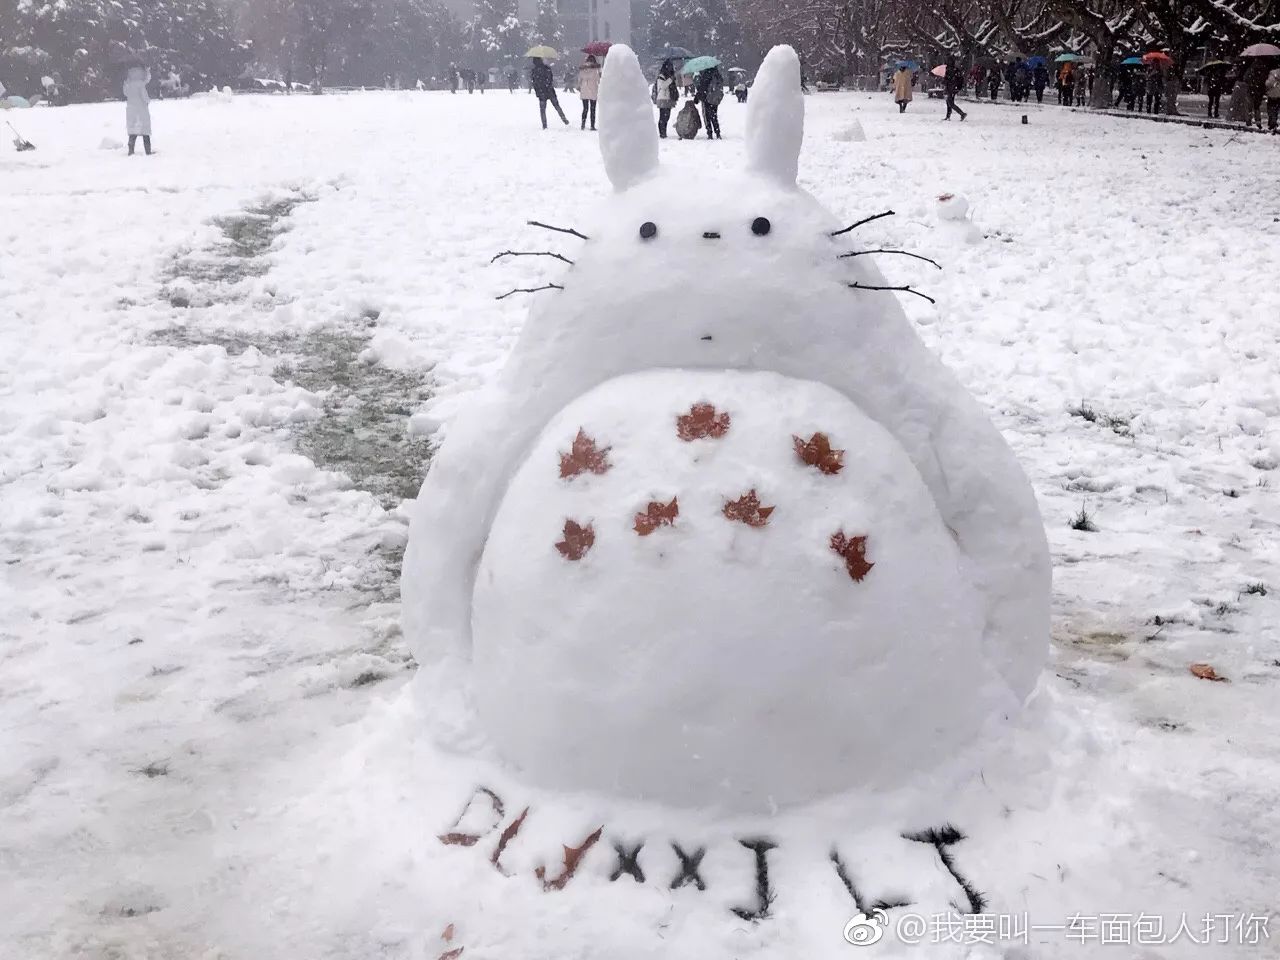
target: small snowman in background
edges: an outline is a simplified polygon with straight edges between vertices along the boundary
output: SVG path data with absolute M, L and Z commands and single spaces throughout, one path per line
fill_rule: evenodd
M 859 120 L 855 118 L 848 124 L 835 131 L 831 137 L 838 142 L 864 142 L 868 138 Z
M 946 224 L 952 224 L 962 240 L 968 243 L 975 243 L 983 239 L 983 232 L 970 218 L 971 208 L 970 203 L 964 195 L 947 192 L 939 195 L 936 200 L 936 212 L 939 221 Z

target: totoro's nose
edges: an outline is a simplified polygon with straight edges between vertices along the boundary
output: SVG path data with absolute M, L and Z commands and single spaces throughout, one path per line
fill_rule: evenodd
M 719 239 L 721 235 L 719 232 L 709 231 L 705 231 L 702 235 L 704 239 Z

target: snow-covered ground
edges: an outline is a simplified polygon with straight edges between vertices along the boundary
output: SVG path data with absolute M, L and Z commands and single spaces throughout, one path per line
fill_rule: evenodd
M 339 800 L 315 813 L 316 785 L 353 764 L 394 802 L 397 767 L 412 761 L 385 744 L 413 667 L 400 634 L 396 583 L 407 523 L 400 499 L 416 490 L 432 434 L 499 365 L 522 321 L 527 301 L 497 294 L 554 280 L 559 264 L 541 258 L 489 260 L 502 250 L 565 250 L 573 243 L 524 223 L 578 224 L 607 188 L 592 133 L 539 127 L 532 98 L 495 91 L 482 95 L 388 93 L 154 103 L 156 157 L 128 157 L 100 142 L 124 139 L 122 103 L 9 114 L 38 151 L 0 154 L 0 836 L 0 957 L 434 957 L 445 950 L 430 903 L 406 913 L 402 896 L 354 925 L 331 907 L 371 904 L 445 824 L 424 821 L 402 846 L 379 845 L 339 884 L 309 861 L 385 811 Z M 901 117 L 883 95 L 810 96 L 800 182 L 850 221 L 891 208 L 898 213 L 858 231 L 868 244 L 927 254 L 946 267 L 883 257 L 885 273 L 938 299 L 903 303 L 927 341 L 990 410 L 1035 483 L 1055 559 L 1054 696 L 1093 725 L 1124 775 L 1111 781 L 1127 827 L 1102 875 L 1072 882 L 1133 892 L 1105 908 L 1123 914 L 1270 915 L 1280 884 L 1280 709 L 1280 504 L 1280 292 L 1273 261 L 1280 224 L 1279 153 L 1271 139 L 1032 107 L 1026 112 L 974 105 L 967 123 L 941 123 L 941 103 L 918 101 Z M 662 163 L 710 172 L 740 164 L 743 108 L 724 104 L 724 143 L 663 141 Z M 1269 946 L 1160 944 L 1143 957 L 1276 953 L 1280 928 Z M 973 222 L 939 221 L 938 195 L 967 196 Z M 514 952 L 478 938 L 468 955 L 516 957 Z M 1228 683 L 1193 677 L 1195 663 L 1209 663 Z M 1096 530 L 1072 529 L 1082 511 Z

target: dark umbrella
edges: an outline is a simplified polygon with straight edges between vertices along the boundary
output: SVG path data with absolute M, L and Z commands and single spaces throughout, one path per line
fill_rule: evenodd
M 140 67 L 148 66 L 146 62 L 139 54 L 126 50 L 112 56 L 111 62 L 114 66 L 123 68 Z
M 1047 62 L 1046 58 L 1042 56 L 1037 55 L 1029 58 L 1024 62 L 1026 66 L 1033 69 L 1038 66 L 1046 66 Z
M 674 60 L 683 60 L 692 58 L 694 55 L 691 51 L 685 48 L 677 46 L 668 46 L 667 48 L 655 54 L 655 58 L 660 61 L 669 59 Z
M 1196 70 L 1197 73 L 1203 73 L 1229 69 L 1233 65 L 1225 61 L 1211 61 L 1203 65 Z

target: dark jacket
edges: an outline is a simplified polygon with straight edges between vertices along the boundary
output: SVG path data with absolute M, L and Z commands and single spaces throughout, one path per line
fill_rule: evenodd
M 555 95 L 555 82 L 551 67 L 541 60 L 535 59 L 530 71 L 530 85 L 537 96 L 541 99 L 552 99 Z
M 723 99 L 724 81 L 719 69 L 714 67 L 700 72 L 697 77 L 694 99 L 696 103 L 709 103 L 713 106 L 717 106 Z
M 945 93 L 951 95 L 959 93 L 964 88 L 965 82 L 964 72 L 953 62 L 948 64 L 944 79 L 944 87 Z
M 1047 86 L 1049 77 L 1047 68 L 1042 65 L 1038 65 L 1034 70 L 1034 85 L 1041 88 Z

